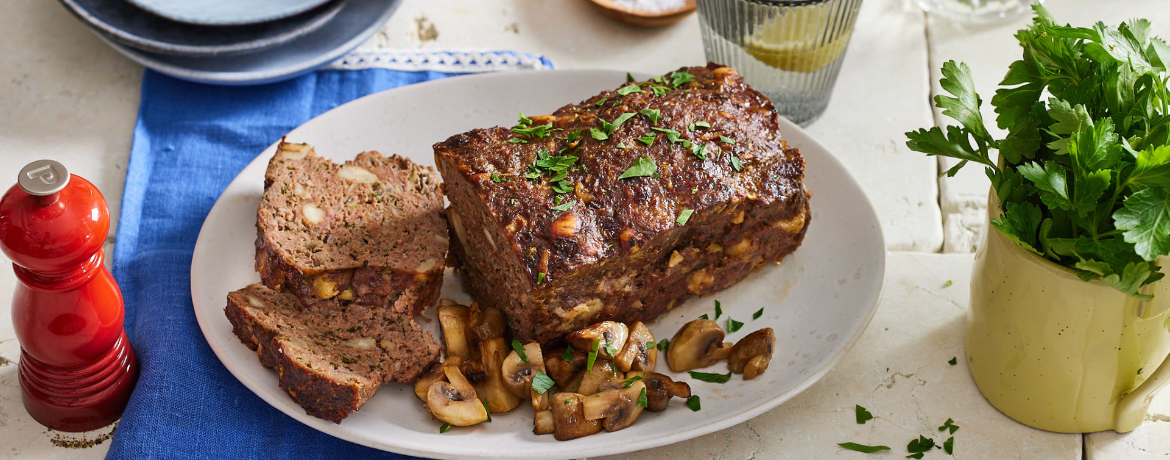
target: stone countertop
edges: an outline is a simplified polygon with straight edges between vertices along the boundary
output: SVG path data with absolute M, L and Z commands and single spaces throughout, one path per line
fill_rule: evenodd
M 980 397 L 962 361 L 951 367 L 946 360 L 962 354 L 963 325 L 971 258 L 968 254 L 943 255 L 932 252 L 970 252 L 985 219 L 986 180 L 974 169 L 954 178 L 936 178 L 947 164 L 906 149 L 902 132 L 944 121 L 931 108 L 929 97 L 937 91 L 938 68 L 948 58 L 969 62 L 986 103 L 1006 66 L 1019 52 L 1010 34 L 1029 19 L 1023 18 L 995 27 L 967 29 L 923 13 L 908 0 L 867 0 L 864 5 L 829 108 L 808 130 L 836 154 L 857 178 L 877 210 L 891 252 L 889 260 L 885 293 L 874 321 L 857 346 L 820 383 L 771 412 L 732 428 L 649 453 L 687 459 L 728 458 L 866 458 L 836 446 L 841 442 L 889 445 L 900 459 L 908 441 L 921 433 L 943 442 L 936 429 L 949 417 L 962 427 L 955 435 L 955 458 L 1149 459 L 1170 456 L 1170 391 L 1155 400 L 1146 423 L 1129 434 L 1061 435 L 1034 430 L 1007 419 Z M 139 95 L 142 68 L 108 48 L 60 5 L 36 0 L 8 0 L 0 4 L 0 27 L 8 33 L 6 52 L 0 54 L 0 85 L 0 150 L 5 160 L 0 177 L 37 158 L 55 158 L 100 187 L 117 216 Z M 406 0 L 384 28 L 361 48 L 432 49 L 439 50 L 508 49 L 548 55 L 560 69 L 611 68 L 654 74 L 704 61 L 698 22 L 694 15 L 672 26 L 646 30 L 615 23 L 595 13 L 584 0 Z M 20 353 L 9 321 L 0 321 L 0 458 L 101 458 L 109 443 L 76 450 L 61 445 L 102 438 L 111 428 L 80 434 L 52 433 L 31 420 L 21 405 L 15 361 Z M 1170 11 L 1158 0 L 1108 2 L 1053 0 L 1048 5 L 1059 20 L 1084 25 L 1099 19 L 1111 24 L 1136 15 L 1152 19 L 1158 35 L 1170 37 Z M 0 269 L 0 298 L 9 298 L 16 281 L 10 269 Z M 853 405 L 867 407 L 877 418 L 863 426 L 853 423 Z M 0 317 L 9 317 L 9 303 L 1 302 Z

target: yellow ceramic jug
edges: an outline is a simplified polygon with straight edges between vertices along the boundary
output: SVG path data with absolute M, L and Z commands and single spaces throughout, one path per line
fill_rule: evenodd
M 1025 250 L 989 224 L 976 257 L 972 277 L 966 341 L 968 365 L 981 393 L 1001 412 L 1026 425 L 1054 432 L 1079 433 L 1112 429 L 1119 432 L 1131 431 L 1142 423 L 1153 395 L 1170 380 L 1170 314 L 1170 277 L 1145 287 L 1143 292 L 1154 294 L 1153 301 L 1138 301 L 1097 280 L 1084 282 L 1072 271 Z M 999 217 L 998 199 L 992 196 L 988 214 Z M 1166 268 L 1166 256 L 1158 262 Z

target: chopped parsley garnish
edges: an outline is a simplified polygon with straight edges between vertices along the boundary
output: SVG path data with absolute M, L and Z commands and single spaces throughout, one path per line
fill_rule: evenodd
M 507 141 L 510 143 L 517 144 L 524 144 L 529 142 L 525 140 L 517 137 L 518 138 L 511 138 Z
M 714 301 L 715 307 L 715 319 L 719 319 L 719 318 L 722 314 L 721 303 L 718 299 Z
M 526 355 L 525 350 L 521 342 L 517 339 L 512 339 L 511 346 L 518 355 L 523 362 L 528 363 L 529 361 Z
M 685 225 L 695 210 L 690 209 L 683 209 L 679 214 L 676 219 L 676 223 L 680 226 Z M 718 316 L 718 309 L 717 311 L 717 318 Z
M 661 119 L 661 113 L 659 109 L 642 109 L 638 112 L 645 116 L 650 120 L 652 124 L 658 124 Z
M 577 203 L 576 199 L 571 201 L 568 201 L 555 206 L 550 207 L 552 210 L 564 212 L 569 210 L 573 206 Z
M 555 385 L 555 381 L 543 371 L 537 371 L 536 375 L 533 378 L 531 388 L 539 394 L 544 394 Z
M 639 407 L 643 407 L 643 408 L 647 407 L 648 403 L 647 394 L 647 390 L 644 386 L 641 390 L 636 403 Z
M 656 344 L 655 341 L 651 340 L 646 343 L 646 349 L 648 350 L 652 350 L 654 349 Z
M 724 142 L 724 143 L 733 145 L 737 143 L 736 142 L 735 140 L 723 135 L 719 136 L 720 141 Z
M 532 126 L 527 128 L 513 127 L 512 132 L 516 134 L 540 138 L 547 138 L 552 132 L 561 130 L 558 128 L 552 128 L 552 123 L 550 122 L 543 125 Z
M 943 287 L 949 287 L 953 285 L 953 280 L 948 280 L 944 283 Z
M 591 351 L 587 354 L 587 361 L 586 365 L 587 371 L 591 371 L 592 368 L 596 360 L 598 351 L 600 344 L 600 339 L 593 342 Z
M 927 451 L 928 452 L 935 447 L 935 442 L 931 439 L 920 435 L 919 439 L 912 440 L 907 446 L 908 452 L 912 454 L 906 457 L 908 458 L 921 459 Z
M 700 411 L 701 407 L 701 403 L 699 395 L 693 395 L 687 398 L 686 403 L 687 407 L 691 409 L 692 411 L 696 412 Z
M 507 179 L 500 177 L 497 172 L 493 172 L 491 178 L 492 182 L 495 183 L 501 183 L 506 181 Z
M 662 84 L 664 81 L 663 76 L 659 75 L 652 78 L 651 77 L 651 81 Z
M 945 452 L 949 455 L 953 455 L 954 436 L 951 436 L 944 442 L 943 447 Z
M 627 72 L 626 77 L 627 80 L 626 81 L 631 83 L 636 81 L 629 72 Z
M 670 88 L 654 84 L 651 84 L 648 86 L 655 96 L 660 97 L 665 95 Z
M 624 388 L 629 388 L 633 385 L 632 384 L 638 381 L 643 379 L 643 376 L 639 375 L 635 375 L 635 376 L 624 380 L 623 382 Z
M 859 405 L 856 405 L 855 409 L 856 423 L 860 425 L 874 418 L 872 414 L 866 409 Z
M 671 129 L 655 127 L 650 128 L 663 133 L 667 136 L 668 141 L 673 142 L 681 142 L 681 133 Z
M 560 194 L 565 194 L 573 191 L 574 188 L 571 182 L 564 180 L 559 180 L 551 183 L 550 187 L 556 192 Z
M 1139 368 L 1137 372 L 1138 375 L 1142 374 L 1142 372 L 1144 368 Z
M 617 145 L 617 148 L 622 149 L 627 149 L 627 147 L 623 142 L 619 142 Z
M 663 339 L 659 340 L 656 346 L 659 351 L 664 351 L 668 348 L 669 344 L 669 339 Z
M 623 179 L 639 177 L 648 177 L 654 175 L 657 171 L 657 166 L 653 159 L 646 157 L 640 157 L 634 161 L 633 165 L 620 175 L 618 179 Z
M 688 131 L 693 131 L 697 128 L 709 128 L 711 127 L 709 123 L 705 121 L 698 121 L 691 123 L 688 127 Z
M 741 161 L 738 157 L 734 155 L 730 155 L 731 160 L 730 160 L 733 167 L 736 171 L 740 171 L 744 168 Z
M 752 314 L 752 319 L 754 320 L 758 319 L 762 316 L 764 308 L 762 308 Z
M 619 88 L 616 93 L 623 96 L 633 93 L 646 93 L 639 86 L 632 84 Z
M 441 433 L 445 433 L 450 429 L 452 425 L 449 423 L 445 423 L 440 427 L 439 432 Z
M 606 345 L 605 349 L 610 356 L 616 356 L 620 351 L 614 342 L 606 338 Z
M 952 359 L 947 362 L 952 366 L 957 365 L 957 357 L 952 357 Z
M 612 127 L 614 131 L 623 124 L 623 123 L 636 116 L 637 114 L 630 112 L 626 112 L 619 116 L 612 122 Z
M 573 398 L 569 398 L 565 400 L 564 399 L 564 404 L 568 405 L 569 404 L 572 402 Z
M 729 381 L 732 375 L 731 371 L 725 374 L 708 373 L 692 371 L 688 371 L 691 377 L 701 381 L 713 383 L 725 383 Z
M 671 73 L 671 84 L 676 88 L 683 84 L 695 81 L 695 76 L 689 72 L 683 71 L 676 71 Z
M 569 344 L 564 352 L 561 356 L 563 360 L 569 363 L 572 363 L 574 359 L 573 348 Z
M 940 432 L 949 430 L 949 434 L 954 434 L 960 427 L 954 424 L 953 419 L 948 418 L 944 425 L 940 426 L 938 429 Z
M 603 141 L 608 139 L 608 134 L 604 130 L 596 128 L 590 128 L 590 134 L 592 138 L 598 141 Z M 605 124 L 604 120 L 601 121 Z
M 704 314 L 700 316 L 699 319 L 709 319 L 709 316 L 706 314 Z
M 637 138 L 637 140 L 643 143 L 648 146 L 652 145 L 656 138 L 656 134 L 650 133 L 642 137 Z
M 538 275 L 536 284 L 538 285 L 542 283 L 546 276 L 546 272 L 539 272 Z
M 593 105 L 599 107 L 603 105 L 608 99 L 607 97 L 604 97 L 598 101 Z
M 741 329 L 744 324 L 743 322 L 737 321 L 729 317 L 728 320 L 728 333 L 732 333 L 736 332 Z
M 517 127 L 523 127 L 531 125 L 533 121 L 529 118 L 528 118 L 521 112 L 520 111 Z
M 850 442 L 840 443 L 838 445 L 843 448 L 854 451 L 865 453 L 872 453 L 880 451 L 890 450 L 889 446 L 881 446 L 883 445 L 873 446 L 866 445 Z
M 691 149 L 692 153 L 701 160 L 706 160 L 706 154 L 708 147 L 706 143 L 702 144 L 692 144 Z

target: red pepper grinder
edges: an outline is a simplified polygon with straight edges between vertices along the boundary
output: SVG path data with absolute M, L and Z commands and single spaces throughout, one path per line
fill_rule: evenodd
M 96 187 L 85 179 L 70 174 L 60 163 L 50 160 L 39 160 L 25 166 L 19 173 L 18 185 L 12 186 L 0 200 L 0 248 L 12 261 L 19 283 L 13 297 L 12 316 L 16 334 L 22 349 L 19 366 L 19 375 L 24 406 L 33 418 L 47 427 L 62 431 L 88 431 L 108 425 L 121 416 L 136 382 L 138 370 L 136 357 L 123 328 L 124 306 L 119 288 L 103 263 L 103 246 L 110 224 L 106 201 Z

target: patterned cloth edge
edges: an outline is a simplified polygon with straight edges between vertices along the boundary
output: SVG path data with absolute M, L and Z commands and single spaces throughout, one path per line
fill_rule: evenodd
M 454 73 L 472 73 L 508 70 L 546 70 L 555 67 L 548 58 L 536 54 L 507 51 L 416 50 L 386 49 L 376 50 L 359 50 L 348 53 L 340 59 L 322 68 L 321 70 L 358 70 L 376 68 L 401 71 L 436 71 Z

